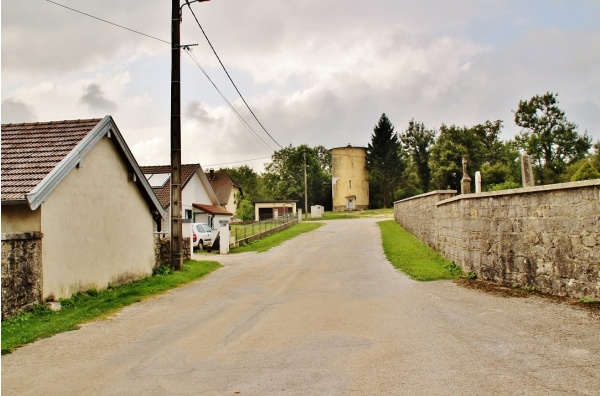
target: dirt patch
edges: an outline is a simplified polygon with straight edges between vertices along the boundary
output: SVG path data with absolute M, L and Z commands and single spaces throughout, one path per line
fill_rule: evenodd
M 524 298 L 535 297 L 542 298 L 551 302 L 555 303 L 568 305 L 578 309 L 586 310 L 593 316 L 600 319 L 600 302 L 582 302 L 578 299 L 545 295 L 535 291 L 529 291 L 521 289 L 508 287 L 493 282 L 478 280 L 473 280 L 465 278 L 455 279 L 455 283 L 463 287 L 508 298 Z

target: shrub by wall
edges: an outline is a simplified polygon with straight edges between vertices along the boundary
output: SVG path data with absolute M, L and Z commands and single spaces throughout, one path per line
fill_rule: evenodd
M 533 287 L 545 293 L 563 296 L 600 298 L 600 180 L 587 181 L 485 193 L 464 195 L 448 198 L 448 192 L 433 192 L 395 203 L 395 217 L 397 222 L 424 242 L 461 266 L 467 272 L 474 272 L 478 277 L 512 286 Z

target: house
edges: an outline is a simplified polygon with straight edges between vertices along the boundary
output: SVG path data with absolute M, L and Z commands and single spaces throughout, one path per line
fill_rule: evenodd
M 218 199 L 200 164 L 182 164 L 181 169 L 182 193 L 182 217 L 196 223 L 200 222 L 206 223 L 215 228 L 219 225 L 218 220 L 229 220 L 233 214 L 220 207 Z M 141 166 L 142 171 L 152 187 L 167 215 L 155 230 L 163 232 L 169 232 L 170 228 L 170 208 L 171 196 L 170 183 L 171 169 L 170 165 L 161 165 L 157 166 Z
M 210 172 L 206 174 L 209 181 L 218 198 L 219 205 L 228 211 L 234 213 L 236 212 L 238 203 L 241 199 L 242 193 L 242 187 L 234 181 L 224 172 L 216 172 L 210 168 Z
M 29 258 L 41 263 L 40 278 L 36 281 L 40 286 L 41 299 L 46 300 L 67 297 L 78 291 L 106 288 L 110 284 L 117 284 L 151 275 L 155 263 L 155 251 L 153 225 L 166 214 L 143 174 L 112 117 L 105 118 L 40 123 L 2 124 L 2 170 L 1 211 L 3 272 L 2 280 L 3 298 L 5 297 L 5 269 L 9 272 L 31 264 L 10 247 L 34 234 L 41 240 L 39 256 Z

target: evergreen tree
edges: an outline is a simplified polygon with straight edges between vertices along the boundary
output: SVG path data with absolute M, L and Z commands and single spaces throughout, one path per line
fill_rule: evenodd
M 384 112 L 380 118 L 377 124 L 374 128 L 370 143 L 368 144 L 366 158 L 366 168 L 369 173 L 370 197 L 370 201 L 372 205 L 386 207 L 394 201 L 394 192 L 400 183 L 403 172 L 406 167 L 403 155 L 402 147 L 392 124 Z

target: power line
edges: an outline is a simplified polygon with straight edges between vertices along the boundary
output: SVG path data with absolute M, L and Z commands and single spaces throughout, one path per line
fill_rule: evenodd
M 201 66 L 195 57 L 189 52 L 189 48 L 186 48 L 189 55 L 217 91 L 226 102 L 243 124 L 245 124 L 246 129 L 253 134 L 256 138 L 260 139 L 259 143 L 266 149 L 270 151 L 274 151 L 253 129 L 248 123 L 239 113 L 226 98 Z M 94 19 L 126 30 L 170 45 L 170 42 L 156 37 L 118 24 L 95 16 L 50 0 L 45 0 L 48 2 L 55 5 Z M 227 75 L 238 93 L 254 117 L 263 129 L 280 148 L 283 148 L 271 136 L 257 118 L 233 82 L 227 71 L 221 62 L 213 47 L 213 51 L 219 60 Z M 204 33 L 197 19 L 196 20 L 203 33 Z M 186 1 L 188 8 L 190 3 Z M 205 34 L 206 39 L 208 39 Z
M 75 9 L 55 2 L 50 0 L 45 0 L 48 2 L 53 4 L 78 13 L 89 17 L 109 24 L 129 31 L 142 35 L 167 44 L 172 44 L 168 41 L 166 41 L 156 37 L 149 35 L 127 27 L 114 23 L 84 12 Z
M 194 56 L 189 48 L 185 48 L 186 52 L 210 82 L 220 95 L 225 101 L 240 120 L 240 121 L 244 123 L 247 130 L 252 133 L 255 138 L 260 139 L 259 143 L 261 143 L 266 150 L 274 151 L 254 130 L 239 113 L 227 99 L 202 67 L 196 57 Z
M 213 46 L 206 34 L 195 14 L 188 0 L 186 0 L 186 3 L 204 36 L 211 48 L 230 81 L 246 106 L 265 133 L 281 148 L 283 148 L 272 136 L 258 119 L 257 117 L 246 101 L 229 74 Z
M 245 160 L 235 161 L 217 164 L 204 165 L 204 167 L 208 167 L 217 166 L 234 164 L 238 163 L 249 162 L 258 160 L 271 159 L 271 157 L 260 157 L 262 158 L 257 158 Z

